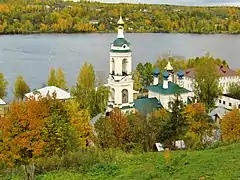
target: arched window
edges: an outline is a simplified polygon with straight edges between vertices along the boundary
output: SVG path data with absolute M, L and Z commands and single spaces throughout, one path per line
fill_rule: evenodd
M 114 76 L 115 72 L 115 62 L 113 57 L 111 61 L 112 72 L 111 72 Z
M 113 87 L 111 90 L 111 98 L 114 103 L 115 101 L 115 89 Z
M 122 64 L 122 73 L 123 75 L 127 75 L 127 63 L 128 65 L 127 59 L 123 59 Z
M 123 105 L 124 103 L 128 103 L 128 90 L 127 89 L 123 89 L 122 92 L 122 101 Z

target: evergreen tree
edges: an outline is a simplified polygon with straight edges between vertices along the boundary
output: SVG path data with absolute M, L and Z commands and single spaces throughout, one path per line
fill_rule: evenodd
M 14 94 L 16 99 L 24 100 L 23 99 L 26 93 L 30 92 L 30 89 L 26 82 L 24 80 L 23 76 L 18 76 L 15 82 L 15 89 Z
M 183 112 L 185 107 L 181 99 L 180 100 L 180 95 L 176 94 L 174 99 L 173 100 L 169 102 L 169 106 L 171 113 L 170 118 L 163 124 L 160 132 L 159 137 L 160 142 L 164 142 L 166 146 L 170 147 L 171 148 L 175 148 L 175 141 L 178 140 L 182 139 L 186 132 L 187 128 L 187 123 L 184 116 Z

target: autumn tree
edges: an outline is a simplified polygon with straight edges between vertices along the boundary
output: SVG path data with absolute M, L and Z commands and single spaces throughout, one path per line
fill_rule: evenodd
M 109 94 L 109 88 L 104 86 L 99 86 L 96 90 L 95 83 L 95 73 L 93 69 L 93 66 L 86 63 L 85 63 L 81 69 L 80 73 L 79 73 L 76 86 L 72 88 L 71 92 L 72 94 L 76 99 L 80 105 L 79 106 L 80 109 L 87 109 L 89 112 L 91 117 L 93 117 L 102 112 L 104 112 L 107 105 Z
M 97 121 L 96 125 L 95 126 L 99 143 L 101 145 L 104 147 L 123 147 L 126 143 L 128 140 L 128 122 L 127 117 L 123 114 L 119 108 L 115 108 L 110 112 L 110 116 L 102 119 L 101 121 Z M 103 144 L 106 143 L 106 140 L 108 140 L 107 144 Z M 111 145 L 110 143 L 111 141 Z
M 7 87 L 8 83 L 6 79 L 5 78 L 3 73 L 0 73 L 0 97 L 1 99 L 5 97 L 7 94 Z
M 47 144 L 44 149 L 45 156 L 51 156 L 55 154 L 61 157 L 63 156 L 70 151 L 71 151 L 77 148 L 77 141 L 76 132 L 73 126 L 71 126 L 71 121 L 68 115 L 67 108 L 66 110 L 65 105 L 63 101 L 58 101 L 60 100 L 56 99 L 56 94 L 53 93 L 52 95 L 48 95 L 44 100 L 44 101 L 48 108 L 50 115 L 46 118 L 44 127 L 42 128 L 43 134 L 43 139 Z
M 208 115 L 205 110 L 204 104 L 198 103 L 193 104 L 187 105 L 184 111 L 184 115 L 186 119 L 188 128 L 187 132 L 185 136 L 187 146 L 191 148 L 195 148 L 201 146 L 206 143 L 205 139 L 207 138 L 205 137 L 211 136 L 214 128 L 213 123 L 211 119 Z
M 57 86 L 58 87 L 62 89 L 66 89 L 67 87 L 65 77 L 65 75 L 61 67 L 59 68 L 58 69 L 56 74 Z
M 57 85 L 57 81 L 55 69 L 53 68 L 51 68 L 50 73 L 47 84 L 49 86 L 56 86 Z
M 42 151 L 46 145 L 42 138 L 42 129 L 45 123 L 45 118 L 49 116 L 48 108 L 42 99 L 34 100 L 36 99 L 28 98 L 25 103 L 24 101 L 14 103 L 9 106 L 9 110 L 4 118 L 0 122 L 1 133 L 0 150 L 0 159 L 4 160 L 9 166 L 23 165 L 27 175 L 27 179 L 30 180 L 34 179 L 34 161 L 41 155 Z
M 25 81 L 23 77 L 24 76 L 18 76 L 15 82 L 15 89 L 14 94 L 16 99 L 24 100 L 23 99 L 26 93 L 30 92 L 30 88 L 29 87 Z
M 54 68 L 51 68 L 50 73 L 47 84 L 49 85 L 47 86 L 54 86 L 58 87 L 62 89 L 66 89 L 67 88 L 66 84 L 65 75 L 61 67 L 59 69 L 58 67 L 57 73 Z
M 237 108 L 234 109 L 226 114 L 223 118 L 221 122 L 221 124 L 222 140 L 225 142 L 235 142 L 240 140 L 240 114 L 239 109 L 235 109 Z
M 222 90 L 220 86 L 219 85 L 219 74 L 218 74 L 216 65 L 213 59 L 208 56 L 206 56 L 199 64 L 196 68 L 195 81 L 194 87 L 194 91 L 195 95 L 200 103 L 204 103 L 205 104 L 206 110 L 208 110 L 215 105 L 215 102 L 218 97 L 222 94 Z
M 85 63 L 81 69 L 78 75 L 77 80 L 77 84 L 82 86 L 82 87 L 86 89 L 90 89 L 95 88 L 95 74 L 94 69 L 92 64 Z
M 69 117 L 71 126 L 73 127 L 76 133 L 77 143 L 80 149 L 86 149 L 87 144 L 88 146 L 87 142 L 93 138 L 93 130 L 89 122 L 90 122 L 90 115 L 87 109 L 80 109 L 79 106 L 80 106 L 78 102 L 75 100 L 71 100 L 70 102 L 69 100 L 65 106 L 68 116 Z

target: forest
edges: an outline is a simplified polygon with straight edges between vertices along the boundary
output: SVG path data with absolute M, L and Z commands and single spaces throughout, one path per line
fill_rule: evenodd
M 45 0 L 2 0 L 0 3 L 0 34 L 18 34 L 41 33 L 79 33 L 102 32 L 112 32 L 116 31 L 118 18 L 121 13 L 125 22 L 125 30 L 128 32 L 171 33 L 191 33 L 206 34 L 219 33 L 240 34 L 240 7 L 228 7 L 224 6 L 220 7 L 194 7 L 166 5 L 136 4 L 113 4 L 94 2 L 88 2 L 84 1 L 76 2 L 57 0 L 53 0 L 49 1 Z

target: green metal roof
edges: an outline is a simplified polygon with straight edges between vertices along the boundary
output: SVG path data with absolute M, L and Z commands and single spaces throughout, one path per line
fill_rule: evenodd
M 113 45 L 116 47 L 121 47 L 125 44 L 127 44 L 129 47 L 130 43 L 124 38 L 116 38 L 118 39 L 114 40 Z
M 135 108 L 136 109 L 137 109 L 139 113 L 144 114 L 142 115 L 146 115 L 152 112 L 154 111 L 152 110 L 162 107 L 161 105 L 156 98 L 140 98 L 135 100 L 134 99 L 135 106 L 134 104 Z
M 179 85 L 175 83 L 171 82 L 169 82 L 168 85 L 168 89 L 163 89 L 163 83 L 159 83 L 158 85 L 152 85 L 147 87 L 148 90 L 161 94 L 166 95 L 176 94 L 181 93 L 179 94 L 186 93 L 190 92 L 190 91 L 184 88 L 179 87 Z
M 110 52 L 124 53 L 131 52 L 131 50 L 117 50 L 111 49 Z

